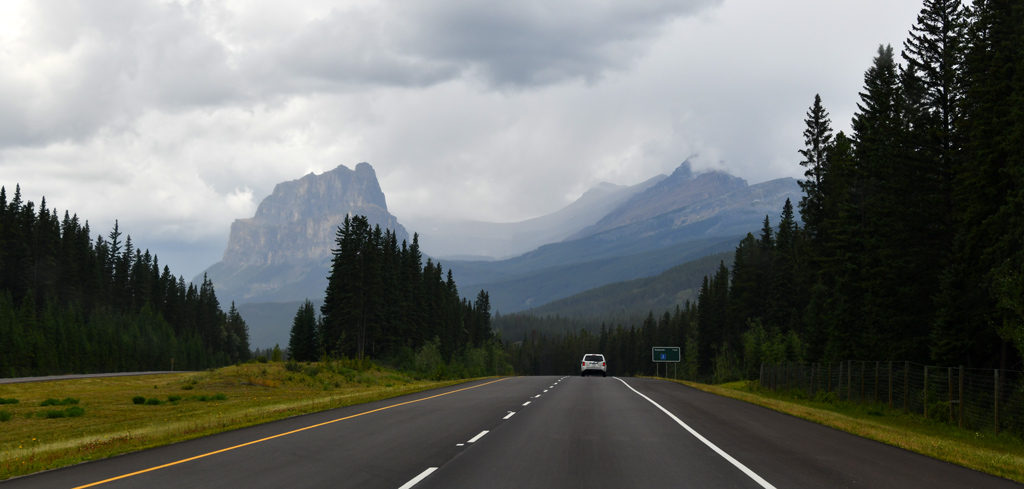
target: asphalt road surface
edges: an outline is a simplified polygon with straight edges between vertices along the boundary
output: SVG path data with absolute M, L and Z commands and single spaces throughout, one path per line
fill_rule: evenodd
M 0 489 L 80 487 L 123 488 L 414 488 L 750 488 L 1000 488 L 1020 485 L 857 437 L 742 402 L 716 396 L 669 382 L 634 378 L 516 377 L 473 383 L 299 417 L 0 483 Z
M 0 378 L 0 384 L 22 383 L 52 381 L 87 378 L 119 377 L 126 376 L 136 376 L 162 374 L 181 373 L 184 371 L 147 371 L 143 372 L 126 372 L 106 373 L 84 374 L 60 375 L 32 377 L 6 378 Z

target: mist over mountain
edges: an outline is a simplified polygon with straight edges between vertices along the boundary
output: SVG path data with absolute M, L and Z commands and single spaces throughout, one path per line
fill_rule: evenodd
M 206 270 L 222 302 L 267 302 L 323 298 L 336 232 L 347 215 L 366 215 L 371 223 L 396 232 L 399 242 L 410 239 L 407 231 L 387 209 L 386 200 L 372 166 L 364 161 L 351 170 L 343 165 L 319 175 L 311 173 L 299 179 L 278 184 L 270 195 L 261 202 L 254 217 L 234 220 L 223 259 Z
M 446 219 L 442 217 L 424 217 L 405 220 L 420 235 L 422 248 L 425 253 L 439 259 L 474 260 L 486 260 L 510 258 L 530 251 L 548 243 L 559 242 L 589 226 L 594 224 L 634 196 L 645 191 L 667 177 L 662 174 L 635 185 L 625 186 L 604 182 L 588 190 L 577 200 L 556 212 L 524 221 L 504 223 Z
M 595 223 L 580 230 L 562 242 L 548 244 L 523 255 L 501 261 L 449 261 L 444 264 L 451 267 L 463 289 L 473 291 L 485 288 L 490 294 L 492 306 L 504 314 L 532 308 L 603 285 L 655 275 L 671 267 L 711 254 L 731 250 L 742 235 L 759 230 L 765 215 L 775 223 L 786 199 L 798 201 L 802 191 L 794 178 L 783 178 L 749 186 L 745 180 L 722 172 L 693 173 L 688 162 L 684 162 L 672 175 L 637 193 Z

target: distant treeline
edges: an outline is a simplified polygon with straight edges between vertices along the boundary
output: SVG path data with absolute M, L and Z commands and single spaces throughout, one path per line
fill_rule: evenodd
M 596 336 L 588 333 L 532 339 L 509 347 L 523 372 L 542 372 L 529 366 L 555 364 L 541 359 L 562 344 L 558 355 L 600 348 L 609 354 L 609 364 L 632 365 L 636 359 L 613 357 L 612 351 L 648 359 L 650 342 L 684 347 L 686 360 L 697 375 L 721 380 L 751 375 L 761 361 L 907 360 L 933 364 L 1020 369 L 1024 342 L 1024 4 L 1016 0 L 979 0 L 966 8 L 957 0 L 926 0 L 897 63 L 891 46 L 881 46 L 866 74 L 851 134 L 833 133 L 830 117 L 818 95 L 807 113 L 801 163 L 806 169 L 799 209 L 803 226 L 794 217 L 793 205 L 788 201 L 775 228 L 767 217 L 758 237 L 751 234 L 738 244 L 731 272 L 723 265 L 714 277 L 706 277 L 696 304 L 686 304 L 674 315 Z
M 44 197 L 37 210 L 31 201 L 23 202 L 19 185 L 9 202 L 5 187 L 0 187 L 0 376 L 24 376 L 64 373 L 176 369 L 201 369 L 249 359 L 248 330 L 233 305 L 226 315 L 221 309 L 209 279 L 198 287 L 172 275 L 168 267 L 160 267 L 156 256 L 135 247 L 130 236 L 123 236 L 117 223 L 109 234 L 92 239 L 90 227 L 66 211 L 61 219 L 56 211 L 48 209 Z
M 453 372 L 441 373 L 452 366 L 466 367 L 470 375 L 494 374 L 501 349 L 492 339 L 489 296 L 481 289 L 473 303 L 461 298 L 451 271 L 444 276 L 442 267 L 428 258 L 423 265 L 417 234 L 409 243 L 399 243 L 393 231 L 371 226 L 365 216 L 347 217 L 338 230 L 329 279 L 319 319 L 311 302 L 307 301 L 295 314 L 289 346 L 290 357 L 299 361 L 317 360 L 323 357 L 372 358 L 393 363 L 400 367 L 417 369 L 434 376 L 449 376 Z

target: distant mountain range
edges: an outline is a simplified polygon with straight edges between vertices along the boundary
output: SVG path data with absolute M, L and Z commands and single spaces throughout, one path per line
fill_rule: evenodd
M 422 250 L 452 270 L 461 292 L 472 297 L 481 289 L 488 290 L 494 311 L 504 314 L 531 309 L 544 313 L 544 305 L 600 286 L 658 275 L 675 266 L 734 249 L 741 235 L 758 230 L 765 215 L 778 216 L 786 199 L 798 200 L 801 191 L 795 179 L 785 178 L 754 185 L 721 171 L 695 173 L 686 161 L 670 175 L 659 175 L 633 187 L 602 183 L 565 208 L 548 215 L 516 223 L 491 223 L 426 219 L 415 221 Z M 256 348 L 286 343 L 292 317 L 303 299 L 322 300 L 336 230 L 346 215 L 366 214 L 372 223 L 396 231 L 400 240 L 409 239 L 406 229 L 390 214 L 372 166 L 362 162 L 352 170 L 342 166 L 321 175 L 310 174 L 298 180 L 281 183 L 259 206 L 254 218 L 235 220 L 223 260 L 206 271 L 223 303 L 233 299 L 250 326 L 251 342 Z
M 799 200 L 800 188 L 795 179 L 785 178 L 750 186 L 743 179 L 720 172 L 693 173 L 689 163 L 683 163 L 673 174 L 638 192 L 596 222 L 581 229 L 562 242 L 549 244 L 518 257 L 499 261 L 449 261 L 444 264 L 451 268 L 463 290 L 475 291 L 483 288 L 490 293 L 492 307 L 503 314 L 536 307 L 601 285 L 655 275 L 671 267 L 711 254 L 732 250 L 743 235 L 758 230 L 765 215 L 778 216 L 786 199 Z
M 501 223 L 435 218 L 418 218 L 406 221 L 420 235 L 423 252 L 435 258 L 445 260 L 490 260 L 511 258 L 533 250 L 543 245 L 562 241 L 586 227 L 594 224 L 634 196 L 645 191 L 667 177 L 662 174 L 634 186 L 623 186 L 604 182 L 587 191 L 578 199 L 566 207 L 550 214 L 519 222 Z

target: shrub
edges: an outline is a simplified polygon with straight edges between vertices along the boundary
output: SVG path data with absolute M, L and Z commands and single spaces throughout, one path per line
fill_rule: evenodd
M 70 417 L 80 417 L 84 415 L 85 411 L 83 408 L 77 406 L 73 406 L 62 410 L 48 410 L 38 415 L 48 419 L 54 419 Z
M 0 405 L 7 404 L 18 404 L 20 400 L 13 398 L 0 398 Z
M 296 362 L 291 360 L 287 362 L 286 361 L 285 366 L 286 370 L 290 372 L 298 372 L 302 371 L 302 366 Z
M 316 377 L 320 372 L 320 368 L 314 365 L 310 365 L 302 369 L 304 374 L 310 377 Z
M 135 396 L 132 398 L 132 402 L 137 405 L 140 405 L 145 403 L 146 402 L 146 398 L 142 396 Z
M 838 402 L 838 398 L 835 392 L 831 391 L 818 391 L 815 395 L 814 400 L 817 402 L 831 404 L 835 404 Z
M 41 406 L 48 406 L 71 405 L 77 405 L 80 400 L 68 397 L 62 400 L 59 400 L 51 398 L 42 401 Z
M 161 404 L 161 400 L 154 398 L 150 398 L 146 400 L 145 404 L 148 405 L 157 405 Z
M 0 422 L 4 422 L 8 421 L 12 418 L 12 414 L 10 412 L 6 411 L 0 410 Z
M 181 396 L 175 395 L 171 395 L 169 396 L 168 397 L 168 402 L 175 403 L 173 402 L 177 402 L 181 400 Z

